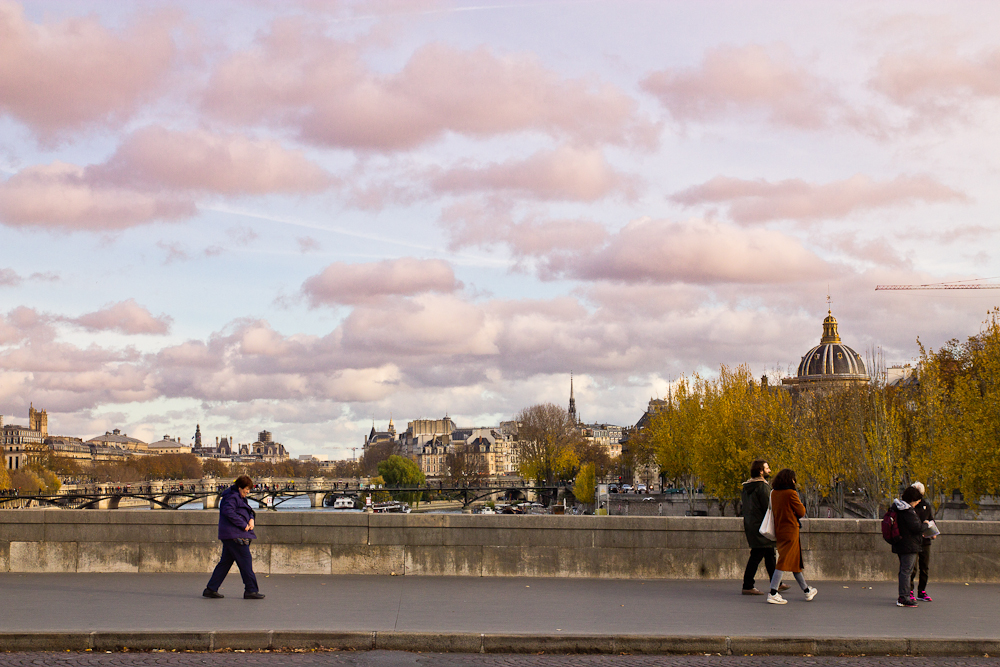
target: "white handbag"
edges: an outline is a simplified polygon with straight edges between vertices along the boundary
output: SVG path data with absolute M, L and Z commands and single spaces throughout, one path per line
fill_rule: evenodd
M 776 538 L 773 514 L 770 505 L 770 494 L 769 497 L 769 505 L 763 519 L 759 530 L 760 534 L 769 540 L 774 541 Z

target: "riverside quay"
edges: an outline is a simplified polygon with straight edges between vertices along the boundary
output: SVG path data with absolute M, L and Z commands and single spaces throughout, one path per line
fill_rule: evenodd
M 200 593 L 218 557 L 215 512 L 0 510 L 0 584 L 7 612 L 0 617 L 0 651 L 343 650 L 445 651 L 455 653 L 628 653 L 742 655 L 993 655 L 1000 655 L 999 523 L 941 520 L 932 573 L 935 601 L 912 611 L 895 607 L 895 561 L 874 520 L 804 519 L 801 536 L 807 575 L 820 594 L 810 601 L 788 592 L 789 604 L 780 608 L 740 594 L 740 579 L 747 554 L 741 519 L 718 517 L 519 516 L 497 515 L 391 515 L 302 511 L 259 513 L 252 555 L 265 601 L 243 601 L 239 577 L 230 577 L 220 590 L 225 599 L 204 599 Z M 390 664 L 415 664 L 416 657 L 396 656 Z

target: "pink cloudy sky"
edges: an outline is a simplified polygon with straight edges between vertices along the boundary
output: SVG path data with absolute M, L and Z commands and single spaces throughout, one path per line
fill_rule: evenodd
M 919 348 L 975 333 L 1000 291 L 875 293 L 878 283 L 919 283 L 1000 276 L 996 252 L 1000 215 L 1000 6 L 994 3 L 522 1 L 518 2 L 24 2 L 0 2 L 0 414 L 24 423 L 29 401 L 49 411 L 51 432 L 88 438 L 115 427 L 146 440 L 203 433 L 248 442 L 264 427 L 293 451 L 348 458 L 371 425 L 450 415 L 461 425 L 493 425 L 535 402 L 566 403 L 571 370 L 583 419 L 630 425 L 679 376 L 746 361 L 756 374 L 788 374 L 819 337 L 829 289 L 845 342 L 866 355 L 877 348 L 891 364 L 911 361 Z

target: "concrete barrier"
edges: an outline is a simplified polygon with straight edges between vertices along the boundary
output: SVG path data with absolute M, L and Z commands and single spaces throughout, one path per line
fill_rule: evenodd
M 721 517 L 514 516 L 502 515 L 384 515 L 320 512 L 263 512 L 258 515 L 258 539 L 252 546 L 256 570 L 263 574 L 387 574 L 441 576 L 490 576 L 718 579 L 740 579 L 748 553 L 740 519 Z M 54 510 L 0 510 L 0 572 L 211 572 L 219 555 L 216 512 L 102 510 L 82 511 Z M 815 519 L 803 521 L 802 541 L 809 580 L 894 580 L 897 560 L 882 539 L 877 520 Z M 933 548 L 934 580 L 956 582 L 1000 582 L 1000 523 L 941 520 L 942 533 Z

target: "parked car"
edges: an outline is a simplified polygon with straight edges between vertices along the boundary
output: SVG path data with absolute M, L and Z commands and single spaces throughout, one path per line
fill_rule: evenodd
M 640 483 L 636 485 L 635 492 L 639 494 L 646 494 L 647 492 L 647 485 L 642 483 Z
M 621 493 L 631 493 L 633 489 L 633 487 L 629 484 L 625 484 L 621 486 Z

